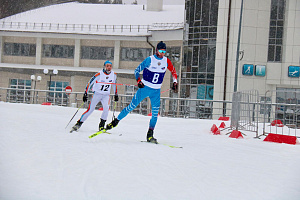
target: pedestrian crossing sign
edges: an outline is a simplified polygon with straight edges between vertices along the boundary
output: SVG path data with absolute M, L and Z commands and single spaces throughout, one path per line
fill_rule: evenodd
M 252 76 L 253 74 L 253 68 L 254 68 L 253 64 L 245 64 L 243 65 L 242 74 L 245 75 Z

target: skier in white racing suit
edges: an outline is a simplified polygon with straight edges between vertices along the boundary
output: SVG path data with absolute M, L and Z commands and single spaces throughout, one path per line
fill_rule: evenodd
M 88 92 L 91 87 L 94 94 L 93 95 L 88 108 L 82 115 L 80 119 L 77 122 L 72 128 L 71 132 L 76 131 L 79 129 L 84 122 L 92 113 L 95 109 L 96 105 L 100 102 L 101 102 L 103 109 L 103 111 L 100 120 L 99 127 L 99 131 L 104 129 L 105 123 L 107 119 L 109 110 L 110 98 L 110 92 L 112 87 L 115 95 L 114 97 L 114 101 L 118 101 L 117 87 L 116 85 L 117 77 L 116 73 L 112 70 L 112 64 L 108 59 L 104 64 L 104 69 L 95 74 L 86 85 L 85 92 L 83 97 L 83 101 L 86 102 L 88 99 Z

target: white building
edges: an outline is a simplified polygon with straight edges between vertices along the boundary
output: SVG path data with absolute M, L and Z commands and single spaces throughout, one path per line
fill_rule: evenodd
M 49 6 L 17 14 L 0 20 L 0 68 L 1 74 L 0 87 L 5 88 L 13 87 L 22 88 L 34 88 L 33 81 L 29 78 L 33 75 L 42 77 L 42 81 L 36 85 L 36 89 L 57 91 L 62 90 L 67 86 L 71 86 L 74 92 L 83 92 L 88 81 L 95 73 L 102 69 L 106 60 L 112 60 L 114 70 L 118 75 L 118 83 L 137 85 L 133 72 L 136 67 L 147 57 L 153 54 L 156 44 L 160 41 L 164 41 L 167 45 L 169 58 L 174 61 L 174 65 L 180 74 L 180 58 L 182 46 L 184 14 L 184 5 L 163 5 L 161 0 L 156 0 L 147 5 L 95 4 L 79 3 L 75 2 Z M 118 90 L 119 94 L 132 94 L 134 86 L 119 86 Z M 161 91 L 168 89 L 170 84 L 171 73 L 167 72 Z M 58 69 L 57 76 L 52 75 L 52 80 L 42 72 L 47 68 L 51 75 L 53 69 Z M 5 101 L 6 91 L 2 90 L 1 96 Z M 162 96 L 168 96 L 170 92 L 166 92 Z

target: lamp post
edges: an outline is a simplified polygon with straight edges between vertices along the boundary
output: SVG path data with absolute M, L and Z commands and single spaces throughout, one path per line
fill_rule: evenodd
M 53 69 L 52 73 L 50 73 L 48 69 L 44 69 L 43 71 L 45 75 L 48 75 L 49 72 L 50 79 L 49 86 L 48 90 L 50 91 L 51 82 L 51 78 L 54 74 L 54 76 L 58 74 L 58 70 L 57 69 Z
M 35 75 L 31 75 L 31 80 L 34 81 L 34 90 L 33 99 L 33 103 L 34 105 L 34 100 L 36 87 L 36 83 L 37 81 L 40 82 L 42 78 L 40 77 L 42 76 L 39 76 L 35 77 Z
M 240 17 L 239 25 L 238 36 L 237 46 L 236 57 L 236 65 L 235 69 L 234 86 L 234 92 L 237 92 L 237 88 L 238 74 L 239 57 L 240 51 L 240 45 L 241 29 L 242 20 L 243 10 L 243 0 L 241 0 L 241 4 Z

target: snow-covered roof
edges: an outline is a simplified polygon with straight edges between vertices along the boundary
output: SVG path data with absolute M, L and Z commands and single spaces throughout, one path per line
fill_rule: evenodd
M 184 5 L 164 5 L 162 11 L 147 11 L 144 5 L 103 4 L 90 4 L 84 3 L 72 2 L 44 7 L 28 11 L 4 18 L 0 20 L 0 30 L 18 31 L 43 32 L 68 33 L 86 34 L 107 35 L 146 35 L 155 30 L 174 30 L 183 28 L 184 18 Z

